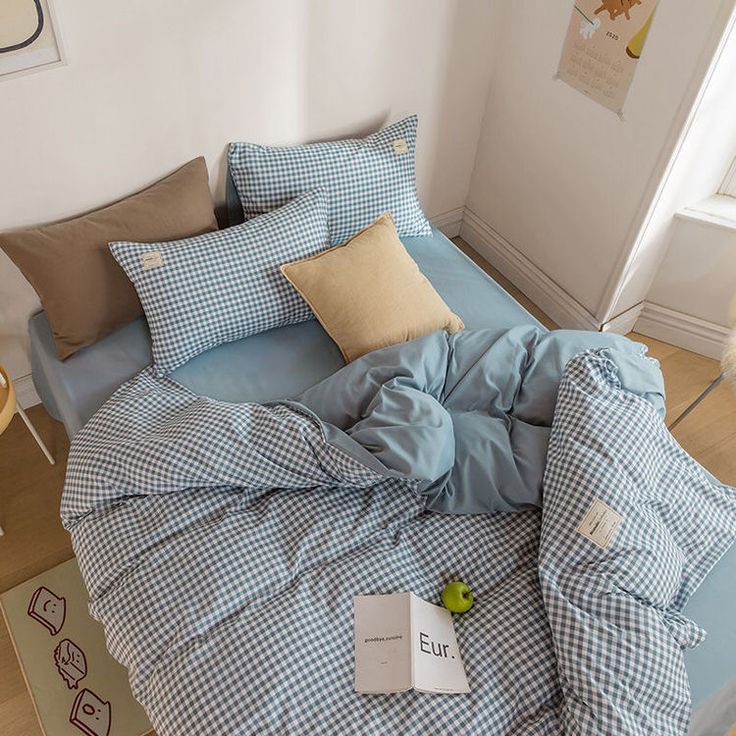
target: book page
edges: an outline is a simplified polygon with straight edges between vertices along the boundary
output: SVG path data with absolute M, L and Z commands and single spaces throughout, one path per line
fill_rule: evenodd
M 415 689 L 426 692 L 441 693 L 466 693 L 470 691 L 459 651 L 451 615 L 447 609 L 429 603 L 411 594 L 412 653 L 413 667 L 413 685 Z
M 410 605 L 410 593 L 400 593 L 388 595 L 355 596 L 354 601 L 355 662 L 355 690 L 364 693 L 392 693 L 410 689 L 412 685 Z

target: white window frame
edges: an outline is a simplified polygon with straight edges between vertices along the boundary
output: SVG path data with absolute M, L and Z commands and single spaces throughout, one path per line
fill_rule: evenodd
M 728 171 L 720 188 L 718 193 L 736 198 L 736 159 L 735 159 Z

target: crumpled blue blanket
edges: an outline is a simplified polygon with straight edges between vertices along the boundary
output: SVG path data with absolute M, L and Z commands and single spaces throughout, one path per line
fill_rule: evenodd
M 62 511 L 90 596 L 90 612 L 105 625 L 108 648 L 128 669 L 132 688 L 161 736 L 187 734 L 395 734 L 685 734 L 691 706 L 681 648 L 696 645 L 705 633 L 681 614 L 686 599 L 731 543 L 736 529 L 736 497 L 683 452 L 663 425 L 662 380 L 655 363 L 625 338 L 588 333 L 541 334 L 531 327 L 512 330 L 438 334 L 368 355 L 293 401 L 262 405 L 215 402 L 145 371 L 122 387 L 76 436 L 70 454 Z M 455 623 L 472 693 L 460 696 L 430 696 L 418 693 L 368 697 L 352 692 L 352 595 L 410 590 L 432 602 L 450 579 L 466 579 L 477 593 L 475 606 Z M 596 523 L 602 503 L 609 511 Z
M 429 509 L 446 513 L 475 514 L 541 506 L 542 478 L 559 383 L 566 362 L 586 348 L 615 347 L 620 379 L 625 389 L 648 400 L 659 414 L 664 417 L 664 385 L 657 361 L 642 359 L 643 346 L 618 335 L 564 330 L 544 333 L 532 325 L 504 331 L 464 331 L 449 338 L 442 332 L 366 355 L 302 394 L 297 401 L 311 410 L 320 421 L 328 441 L 383 476 L 415 480 L 415 491 L 423 496 Z

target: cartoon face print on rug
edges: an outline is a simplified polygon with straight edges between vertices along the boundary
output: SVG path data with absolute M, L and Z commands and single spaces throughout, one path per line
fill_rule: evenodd
M 79 682 L 87 675 L 87 666 L 86 657 L 83 651 L 75 643 L 68 639 L 64 639 L 59 643 L 54 652 L 54 658 L 56 666 L 60 674 L 67 684 L 69 689 L 77 689 Z
M 31 598 L 28 609 L 27 614 L 48 629 L 52 636 L 56 636 L 62 628 L 65 620 L 66 612 L 65 598 L 57 596 L 57 595 L 42 585 L 34 593 Z
M 76 698 L 69 717 L 69 721 L 87 736 L 108 736 L 111 723 L 111 706 L 109 702 L 104 701 L 91 691 L 85 688 L 81 690 Z

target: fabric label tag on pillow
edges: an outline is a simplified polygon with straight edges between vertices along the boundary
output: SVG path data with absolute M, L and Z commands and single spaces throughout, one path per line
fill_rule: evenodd
M 400 155 L 407 154 L 409 149 L 407 142 L 404 138 L 398 138 L 393 141 L 393 149 L 395 154 Z
M 603 549 L 606 549 L 612 540 L 622 520 L 622 516 L 598 498 L 596 499 L 577 528 L 577 531 Z
M 149 270 L 163 266 L 163 259 L 160 251 L 150 251 L 141 255 L 141 260 L 144 270 Z

